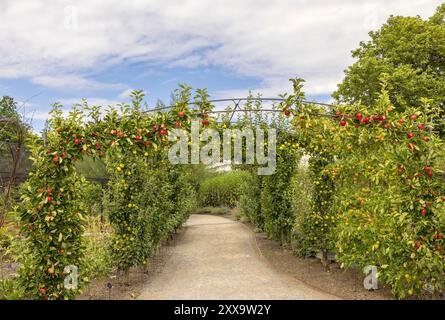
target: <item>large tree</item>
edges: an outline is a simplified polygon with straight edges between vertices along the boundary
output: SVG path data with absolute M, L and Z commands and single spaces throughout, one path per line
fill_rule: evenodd
M 6 140 L 10 140 L 14 141 L 16 139 L 14 131 L 11 129 L 12 123 L 14 123 L 20 119 L 17 110 L 17 104 L 13 98 L 8 96 L 4 96 L 0 98 L 0 118 L 3 120 L 0 126 L 0 140 L 2 141 Z M 10 122 L 7 122 L 6 119 L 10 120 Z
M 397 108 L 403 109 L 407 106 L 419 106 L 421 97 L 428 98 L 445 109 L 445 3 L 438 7 L 434 15 L 425 20 L 418 16 L 414 17 L 391 16 L 381 29 L 369 33 L 371 39 L 367 42 L 361 42 L 359 48 L 351 53 L 358 60 L 345 71 L 345 78 L 333 95 L 339 102 L 350 103 L 360 102 L 365 105 L 371 105 L 376 100 L 381 89 L 380 81 L 383 73 L 387 73 L 388 88 L 391 100 Z

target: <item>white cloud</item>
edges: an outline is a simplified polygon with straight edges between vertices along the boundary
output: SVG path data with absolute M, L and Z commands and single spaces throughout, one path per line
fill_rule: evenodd
M 29 120 L 27 121 L 41 120 L 45 121 L 46 120 L 49 118 L 49 114 L 48 116 L 49 111 L 44 111 L 30 110 L 32 111 L 28 111 L 25 115 L 25 119 Z
M 117 100 L 108 99 L 104 98 L 97 98 L 91 97 L 89 98 L 85 98 L 87 101 L 89 105 L 94 106 L 92 105 L 99 106 L 103 106 L 105 107 L 111 105 L 115 105 L 121 102 Z M 64 106 L 71 106 L 75 104 L 81 104 L 82 102 L 82 98 L 71 98 L 69 99 L 60 99 L 58 102 Z
M 130 95 L 133 89 L 127 89 L 125 90 L 118 95 L 118 98 L 123 100 L 124 99 L 128 98 Z
M 43 110 L 38 105 L 33 103 L 31 104 L 27 103 L 27 107 L 25 111 L 24 117 L 27 122 L 31 121 L 40 120 L 44 121 L 48 119 L 50 110 Z M 91 97 L 93 98 L 85 98 L 90 106 L 103 106 L 101 107 L 113 106 L 121 102 L 117 100 L 108 99 L 104 98 L 97 98 Z M 82 98 L 72 98 L 68 99 L 60 99 L 56 101 L 62 105 L 62 111 L 66 116 L 70 110 L 69 107 L 73 106 L 73 105 L 82 103 Z
M 124 84 L 116 83 L 109 83 L 99 82 L 92 80 L 87 79 L 80 76 L 74 75 L 61 75 L 57 76 L 37 76 L 32 78 L 32 82 L 41 85 L 48 87 L 59 88 L 63 89 L 78 90 L 86 89 L 90 90 L 109 89 L 121 89 L 126 86 Z
M 178 82 L 180 81 L 180 77 L 172 77 L 174 78 L 170 78 L 161 82 L 161 84 L 166 84 L 174 82 Z
M 123 100 L 125 100 L 130 97 L 130 94 L 136 89 L 130 88 L 129 88 L 125 90 L 118 95 L 118 99 Z M 147 95 L 147 91 L 144 91 L 144 94 Z
M 100 1 L 81 0 L 74 2 L 65 0 L 49 3 L 43 0 L 1 0 L 0 5 L 0 78 L 28 78 L 37 83 L 52 87 L 72 87 L 98 89 L 106 87 L 118 88 L 121 84 L 103 84 L 81 76 L 92 71 L 96 74 L 108 67 L 127 61 L 143 61 L 165 66 L 183 66 L 193 68 L 205 65 L 216 65 L 225 67 L 240 75 L 254 77 L 262 80 L 261 88 L 274 94 L 288 89 L 287 78 L 299 75 L 307 80 L 307 92 L 313 94 L 330 93 L 341 79 L 343 69 L 351 63 L 350 51 L 358 46 L 359 41 L 366 39 L 369 28 L 376 28 L 384 22 L 390 14 L 415 15 L 429 16 L 443 0 L 366 0 L 362 1 L 348 0 L 339 1 L 319 0 L 285 0 L 279 1 L 253 0 L 201 1 L 197 0 L 169 1 L 118 0 Z

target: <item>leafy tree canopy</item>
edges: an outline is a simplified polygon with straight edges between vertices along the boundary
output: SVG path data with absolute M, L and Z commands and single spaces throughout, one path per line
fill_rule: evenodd
M 14 118 L 18 119 L 19 117 L 17 111 L 17 104 L 14 100 L 14 98 L 7 96 L 3 96 L 0 100 L 0 117 Z
M 12 97 L 7 96 L 3 96 L 0 100 L 0 119 L 11 119 L 15 121 L 21 121 L 17 111 L 17 104 Z M 0 141 L 15 141 L 16 137 L 16 131 L 13 126 L 13 125 L 5 121 L 0 121 Z
M 380 81 L 383 74 L 387 74 L 387 88 L 389 92 L 391 102 L 399 109 L 404 110 L 409 106 L 420 107 L 420 98 L 428 98 L 445 109 L 445 3 L 438 7 L 434 15 L 425 21 L 420 16 L 414 17 L 391 16 L 379 31 L 373 31 L 369 33 L 371 40 L 367 42 L 361 42 L 359 48 L 351 53 L 358 60 L 345 71 L 345 78 L 333 95 L 340 103 L 354 103 L 358 102 L 370 106 L 377 100 L 381 87 Z

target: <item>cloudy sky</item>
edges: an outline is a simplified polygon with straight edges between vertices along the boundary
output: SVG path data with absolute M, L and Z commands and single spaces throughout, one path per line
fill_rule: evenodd
M 147 91 L 149 104 L 154 104 L 158 98 L 168 103 L 171 91 L 181 82 L 196 87 L 206 87 L 213 98 L 245 96 L 249 89 L 262 92 L 264 96 L 273 97 L 290 89 L 288 78 L 298 76 L 306 79 L 306 92 L 311 99 L 326 101 L 343 77 L 343 70 L 352 62 L 350 51 L 357 47 L 360 41 L 368 39 L 367 33 L 383 24 L 390 14 L 430 16 L 443 0 L 279 0 L 275 1 L 253 0 L 178 0 L 174 1 L 126 0 L 79 0 L 75 1 L 53 0 L 0 0 L 0 95 L 10 95 L 16 98 L 37 130 L 41 130 L 51 103 L 58 101 L 68 106 L 82 98 L 88 98 L 92 103 L 109 104 L 127 100 L 130 89 L 143 89 Z

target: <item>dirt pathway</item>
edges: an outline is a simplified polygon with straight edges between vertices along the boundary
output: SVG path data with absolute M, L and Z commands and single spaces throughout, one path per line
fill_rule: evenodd
M 174 247 L 162 271 L 147 283 L 138 299 L 336 299 L 336 297 L 316 290 L 293 278 L 279 273 L 273 269 L 261 255 L 256 245 L 255 238 L 251 231 L 240 223 L 225 218 L 208 215 L 192 215 L 187 222 L 185 232 L 181 238 Z

